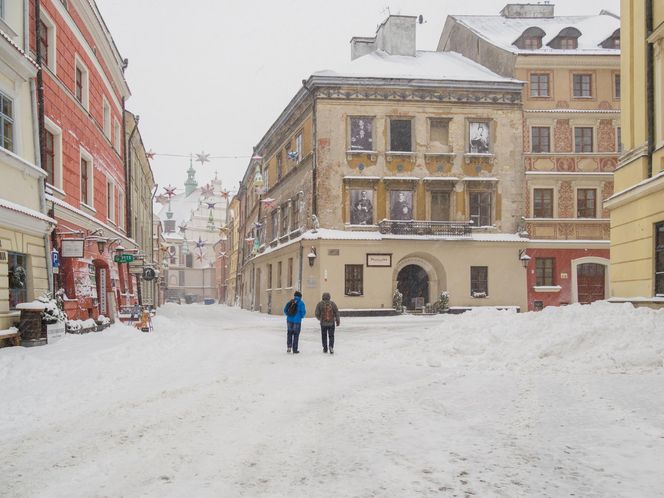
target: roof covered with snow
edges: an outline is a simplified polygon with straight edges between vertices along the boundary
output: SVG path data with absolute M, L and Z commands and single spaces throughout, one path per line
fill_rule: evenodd
M 471 30 L 484 39 L 513 53 L 528 54 L 548 53 L 565 54 L 589 54 L 619 55 L 620 50 L 604 48 L 600 44 L 612 36 L 614 32 L 620 28 L 620 20 L 610 15 L 601 15 L 569 16 L 560 16 L 548 18 L 508 18 L 500 15 L 486 16 L 449 16 Z M 578 29 L 581 33 L 577 49 L 553 49 L 547 45 L 564 29 L 570 27 Z M 538 27 L 545 32 L 541 49 L 520 49 L 512 44 L 529 28 Z
M 326 70 L 315 72 L 313 76 L 372 78 L 411 79 L 484 82 L 493 83 L 503 83 L 518 82 L 518 80 L 502 77 L 483 66 L 455 52 L 441 52 L 417 51 L 415 57 L 398 55 L 392 55 L 380 50 L 377 50 L 346 63 L 335 69 Z

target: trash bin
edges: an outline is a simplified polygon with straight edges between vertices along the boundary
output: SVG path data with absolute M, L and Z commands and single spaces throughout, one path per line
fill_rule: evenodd
M 211 305 L 215 303 L 215 300 L 211 298 L 205 298 L 204 300 L 204 304 L 207 305 Z
M 191 304 L 194 302 L 194 298 L 195 296 L 190 294 L 186 294 L 188 295 L 185 295 L 185 303 L 187 304 Z

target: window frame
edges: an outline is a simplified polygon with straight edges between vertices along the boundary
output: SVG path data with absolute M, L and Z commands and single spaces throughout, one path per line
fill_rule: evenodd
M 480 297 L 474 294 L 485 294 L 482 297 L 489 297 L 488 282 L 488 266 L 470 266 L 470 293 L 471 297 Z
M 593 86 L 594 82 L 593 73 L 572 73 L 572 97 L 576 99 L 592 99 L 594 96 Z M 582 79 L 587 77 L 588 79 L 587 85 Z M 577 94 L 577 88 L 581 92 Z M 579 78 L 578 85 L 577 82 L 577 78 Z M 587 95 L 585 93 L 587 89 Z
M 615 72 L 613 74 L 613 99 L 616 100 L 621 100 L 621 73 Z
M 102 124 L 103 132 L 106 138 L 110 141 L 112 141 L 112 137 L 111 124 L 112 123 L 111 108 L 108 100 L 105 95 L 102 95 Z
M 468 190 L 469 219 L 473 222 L 474 227 L 492 226 L 493 216 L 493 192 L 488 190 Z M 476 204 L 476 208 L 480 210 L 478 214 L 473 214 L 473 199 L 478 196 L 480 197 Z M 487 212 L 486 211 L 486 199 L 482 199 L 488 196 L 489 201 L 488 212 L 488 219 L 489 223 L 482 223 L 483 219 L 486 221 Z M 474 221 L 478 218 L 478 222 Z
M 554 218 L 555 194 L 554 187 L 534 187 L 533 189 L 532 214 L 533 218 Z M 538 193 L 543 193 L 547 191 L 550 195 L 550 205 L 548 210 L 545 204 L 546 199 L 542 197 L 538 200 Z M 540 204 L 538 209 L 538 203 Z
M 7 281 L 8 303 L 10 311 L 15 311 L 18 304 L 29 302 L 29 295 L 31 290 L 30 267 L 30 259 L 28 254 L 12 251 L 7 251 Z M 21 266 L 25 272 L 25 277 L 24 288 L 16 287 L 11 286 L 12 263 L 14 266 Z M 12 295 L 13 291 L 15 296 L 18 294 L 22 296 L 18 300 Z M 22 263 L 19 264 L 18 257 L 23 259 Z M 12 262 L 13 258 L 17 261 Z
M 288 201 L 280 206 L 279 213 L 279 237 L 287 235 L 289 230 L 289 225 L 290 207 Z
M 4 92 L 0 91 L 0 146 L 6 150 L 14 152 L 16 143 L 15 122 L 14 116 L 15 114 L 15 106 L 14 99 Z M 10 103 L 10 114 L 5 114 L 5 102 Z M 7 139 L 5 132 L 6 130 L 7 125 L 11 131 L 11 137 Z M 6 147 L 7 143 L 5 143 L 9 140 L 10 147 Z
M 88 151 L 81 147 L 79 155 L 79 180 L 80 192 L 80 204 L 94 211 L 94 168 L 93 157 Z M 83 164 L 84 160 L 87 164 L 86 170 L 86 203 L 83 199 Z
M 406 116 L 395 116 L 388 118 L 388 136 L 387 138 L 389 147 L 387 152 L 392 153 L 411 154 L 415 152 L 414 147 L 415 144 L 414 129 L 413 123 L 415 118 Z M 393 130 L 392 128 L 393 124 L 398 122 L 409 122 L 409 146 L 410 146 L 408 150 L 397 149 L 393 147 Z
M 535 257 L 535 286 L 540 287 L 552 286 L 556 285 L 555 276 L 555 258 L 551 257 Z
M 576 189 L 576 217 L 586 219 L 597 219 L 597 211 L 598 189 L 593 187 L 581 187 Z M 583 216 L 580 214 L 588 212 L 593 214 L 590 216 Z M 587 195 L 592 191 L 592 195 Z M 592 202 L 592 205 L 589 203 Z
M 576 126 L 573 128 L 574 138 L 574 153 L 579 154 L 585 154 L 594 152 L 595 141 L 594 132 L 594 127 L 590 126 Z M 586 131 L 590 131 L 588 135 L 586 135 Z M 588 137 L 590 140 L 589 144 L 587 142 Z M 588 144 L 590 150 L 587 150 Z
M 655 297 L 664 297 L 664 221 L 662 221 L 654 224 L 655 233 L 654 234 L 654 283 L 653 288 Z M 662 235 L 660 241 L 660 231 Z
M 270 290 L 272 289 L 273 281 L 273 277 L 272 272 L 273 268 L 271 263 L 270 263 L 266 265 L 267 280 L 266 285 L 267 283 L 266 290 Z
M 296 165 L 297 164 L 298 164 L 302 161 L 303 157 L 303 133 L 304 132 L 300 131 L 296 134 L 295 139 L 295 151 L 297 155 Z
M 44 129 L 53 136 L 54 143 L 53 144 L 54 148 L 53 155 L 53 183 L 49 183 L 53 188 L 60 189 L 64 188 L 63 187 L 62 149 L 63 151 L 62 142 L 62 129 L 46 116 L 44 116 Z
M 551 128 L 548 126 L 531 126 L 531 152 L 536 153 L 551 154 Z M 542 150 L 542 139 L 543 135 L 540 133 L 546 129 L 546 150 Z M 539 150 L 536 150 L 535 139 L 536 135 L 535 134 L 536 129 L 538 131 L 537 142 Z
M 452 205 L 452 191 L 449 189 L 436 189 L 429 192 L 429 217 L 430 221 L 451 221 Z M 447 213 L 444 219 L 438 219 L 434 218 L 434 196 L 447 196 Z
M 375 141 L 375 116 L 354 115 L 348 117 L 347 146 L 347 150 L 353 152 L 376 152 Z M 368 139 L 372 148 L 368 149 L 360 147 L 353 147 L 353 120 L 367 120 L 370 124 L 370 133 Z
M 531 98 L 550 98 L 551 82 L 551 73 L 543 72 L 534 72 L 530 73 L 529 80 L 529 93 Z M 542 83 L 541 79 L 545 77 L 546 79 L 546 94 L 540 93 L 542 87 Z M 534 85 L 534 78 L 537 78 L 537 83 L 538 84 Z
M 111 178 L 107 178 L 106 185 L 106 202 L 107 218 L 109 222 L 115 224 L 116 213 L 115 204 L 115 181 Z
M 282 287 L 283 266 L 282 261 L 278 261 L 277 266 L 277 289 L 281 289 Z
M 57 65 L 57 45 L 56 47 L 57 39 L 57 26 L 53 20 L 46 11 L 42 9 L 40 12 L 40 21 L 46 29 L 46 52 L 42 51 L 42 65 L 46 67 L 55 74 Z
M 294 260 L 291 256 L 289 259 L 288 257 L 287 274 L 287 278 L 286 280 L 287 288 L 292 288 L 293 286 Z
M 434 123 L 443 124 L 446 129 L 446 133 L 447 137 L 445 142 L 436 142 L 440 145 L 450 147 L 450 134 L 449 136 L 450 129 L 450 125 L 452 118 L 440 117 L 428 117 L 428 141 L 427 143 L 430 147 L 433 143 L 433 135 L 432 131 L 434 127 Z
M 364 295 L 363 280 L 363 274 L 364 264 L 344 264 L 344 295 L 350 297 L 358 297 Z
M 80 57 L 76 54 L 74 68 L 74 94 L 75 98 L 85 109 L 89 111 L 89 72 L 87 66 L 82 61 Z M 78 76 L 79 72 L 81 73 L 80 86 Z M 79 90 L 81 95 L 79 97 Z
M 117 226 L 120 228 L 125 229 L 126 220 L 125 219 L 125 209 L 124 192 L 120 189 L 118 189 L 118 213 Z
M 476 118 L 467 119 L 466 124 L 466 154 L 493 154 L 494 146 L 493 142 L 494 138 L 493 136 L 492 119 Z M 473 124 L 484 125 L 486 130 L 487 148 L 487 152 L 473 152 L 473 147 L 472 143 L 471 130 Z

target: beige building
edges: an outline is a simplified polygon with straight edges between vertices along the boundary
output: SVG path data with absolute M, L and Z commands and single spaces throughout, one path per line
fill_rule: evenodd
M 35 61 L 26 55 L 24 43 L 25 13 L 21 2 L 5 2 L 1 11 L 0 30 L 0 113 L 0 191 L 0 331 L 18 323 L 19 315 L 15 305 L 33 300 L 50 289 L 50 257 L 48 238 L 56 221 L 45 215 L 44 188 L 45 171 L 40 168 L 37 114 L 35 97 L 35 82 L 37 67 Z
M 437 50 L 458 52 L 503 75 L 524 81 L 523 167 L 526 179 L 524 215 L 524 227 L 529 236 L 528 299 L 529 309 L 539 309 L 545 306 L 594 301 L 609 297 L 609 213 L 602 203 L 613 194 L 613 173 L 617 164 L 621 133 L 620 122 L 621 83 L 620 74 L 620 21 L 614 14 L 604 11 L 598 15 L 555 16 L 554 5 L 547 2 L 535 4 L 508 4 L 498 16 L 448 16 Z
M 437 300 L 441 292 L 449 292 L 451 306 L 508 306 L 527 307 L 522 253 L 527 242 L 516 234 L 524 206 L 525 178 L 522 168 L 522 82 L 501 76 L 457 54 L 415 51 L 416 17 L 390 15 L 372 38 L 352 38 L 352 62 L 335 70 L 321 71 L 311 76 L 255 148 L 255 157 L 247 171 L 240 190 L 241 278 L 238 289 L 243 307 L 278 314 L 294 290 L 302 290 L 305 300 L 313 304 L 328 290 L 341 309 L 384 310 L 392 308 L 393 293 L 398 288 L 408 309 L 418 309 Z
M 622 70 L 631 77 L 625 78 L 622 90 L 622 140 L 625 146 L 615 176 L 615 193 L 606 204 L 611 216 L 611 293 L 615 298 L 656 303 L 660 306 L 664 293 L 664 2 L 650 0 L 622 0 L 621 5 L 622 11 L 621 30 L 624 42 L 622 46 Z

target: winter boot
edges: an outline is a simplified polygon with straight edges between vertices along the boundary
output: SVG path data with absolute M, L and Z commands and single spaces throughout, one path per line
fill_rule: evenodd
M 287 353 L 291 353 L 291 349 L 289 346 L 287 349 Z
M 330 354 L 334 354 L 333 348 L 330 348 L 329 351 Z

